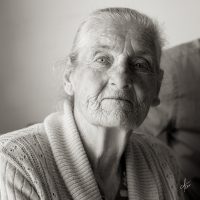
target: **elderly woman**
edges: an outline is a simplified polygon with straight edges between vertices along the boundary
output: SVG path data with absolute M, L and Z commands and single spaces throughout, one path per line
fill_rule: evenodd
M 0 145 L 0 162 L 1 200 L 19 200 L 23 199 L 40 200 L 98 200 L 102 199 L 111 200 L 169 200 L 182 199 L 180 187 L 179 172 L 175 160 L 166 146 L 151 136 L 139 134 L 133 131 L 144 121 L 150 107 L 159 104 L 158 94 L 163 73 L 159 67 L 161 52 L 161 39 L 158 28 L 148 17 L 134 10 L 123 8 L 108 8 L 94 12 L 81 24 L 74 41 L 72 50 L 68 58 L 64 79 L 64 89 L 69 98 L 65 99 L 63 112 L 52 113 L 42 123 L 1 136 Z

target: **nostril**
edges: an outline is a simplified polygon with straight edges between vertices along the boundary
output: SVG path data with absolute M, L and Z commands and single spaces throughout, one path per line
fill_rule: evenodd
M 124 89 L 128 89 L 129 87 L 128 83 L 127 85 L 124 85 Z
M 130 89 L 130 88 L 132 84 L 132 82 L 130 78 L 131 77 L 125 76 L 127 74 L 123 74 L 117 73 L 110 77 L 109 82 L 110 86 L 115 87 L 119 89 Z
M 119 89 L 129 89 L 131 87 L 130 84 L 126 83 L 127 84 L 124 84 L 121 82 L 116 83 L 114 82 L 109 83 L 112 85 L 110 86 L 117 87 Z

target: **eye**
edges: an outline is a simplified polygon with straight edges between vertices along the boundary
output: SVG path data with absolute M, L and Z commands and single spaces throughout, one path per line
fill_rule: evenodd
M 109 66 L 111 63 L 111 61 L 109 57 L 105 56 L 100 56 L 102 57 L 98 57 L 95 61 L 96 63 L 102 66 Z
M 146 59 L 140 58 L 136 60 L 135 60 L 132 65 L 133 65 L 134 69 L 134 71 L 148 73 L 153 73 L 153 70 L 150 64 Z
M 106 63 L 107 61 L 107 59 L 105 57 L 101 57 L 96 60 L 96 61 L 100 63 Z

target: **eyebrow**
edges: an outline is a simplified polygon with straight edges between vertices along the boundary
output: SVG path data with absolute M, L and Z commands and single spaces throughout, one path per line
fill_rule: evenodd
M 101 53 L 105 50 L 110 50 L 113 48 L 111 46 L 105 45 L 98 45 L 91 48 L 95 51 L 92 52 L 92 56 L 95 56 L 99 53 Z
M 99 49 L 104 49 L 108 50 L 112 49 L 112 46 L 106 45 L 97 45 L 92 48 Z
M 148 58 L 148 61 L 149 59 L 152 64 L 153 62 L 153 55 L 151 51 L 148 51 L 144 50 L 146 51 L 140 50 L 136 51 L 134 51 L 134 55 L 136 56 Z
M 143 50 L 133 50 L 133 54 L 136 55 L 148 55 L 152 56 L 152 51 L 145 49 Z
M 129 55 L 130 57 L 135 56 L 145 56 L 145 57 L 150 59 L 151 62 L 153 62 L 152 55 L 153 57 L 153 55 L 152 51 L 149 50 L 145 48 L 144 50 L 140 49 L 136 50 L 132 50 L 134 51 Z M 112 46 L 106 45 L 96 45 L 91 48 L 94 50 L 92 54 L 93 58 L 94 57 L 99 53 L 101 53 L 105 50 L 112 50 Z

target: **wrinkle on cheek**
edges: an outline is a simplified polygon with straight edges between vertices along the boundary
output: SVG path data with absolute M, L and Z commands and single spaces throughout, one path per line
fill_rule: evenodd
M 103 85 L 99 88 L 98 88 L 97 92 L 93 95 L 88 95 L 86 99 L 87 109 L 92 110 L 97 110 L 101 109 L 101 106 L 102 94 L 105 86 Z
M 134 86 L 134 91 L 133 89 L 134 93 L 134 97 L 135 97 L 134 101 L 142 101 L 143 100 L 145 95 L 144 90 L 141 84 L 139 83 L 134 83 L 133 88 Z
M 137 95 L 139 99 L 143 99 L 147 97 L 150 98 L 152 97 L 150 96 L 154 96 L 157 86 L 156 80 L 155 77 L 149 77 L 151 76 L 145 77 L 148 75 L 143 74 L 143 77 L 138 77 L 136 81 L 135 79 L 134 89 L 135 87 L 136 97 Z
M 89 97 L 88 96 L 87 101 L 86 105 L 87 103 L 87 109 L 98 110 L 100 107 L 100 102 L 98 100 L 98 96 L 91 96 L 93 97 Z
M 106 88 L 108 82 L 107 79 L 102 76 L 102 73 L 97 73 L 93 72 L 92 74 L 91 72 L 91 76 L 89 86 L 90 87 L 91 84 L 92 90 L 90 94 L 92 94 L 88 96 L 88 103 L 91 102 L 93 104 L 100 104 L 104 91 Z M 89 89 L 91 88 L 87 88 Z
M 106 85 L 107 84 L 102 84 L 100 88 L 98 89 L 96 94 L 92 96 L 88 96 L 87 99 L 87 109 L 97 110 L 100 109 L 102 110 L 101 105 L 102 98 L 104 89 L 105 89 Z

